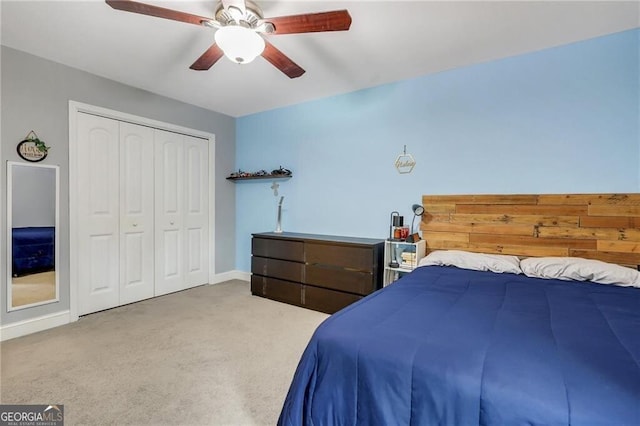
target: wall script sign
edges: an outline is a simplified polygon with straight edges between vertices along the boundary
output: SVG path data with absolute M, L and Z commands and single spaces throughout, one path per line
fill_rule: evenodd
M 416 164 L 416 162 L 411 154 L 407 154 L 406 150 L 406 146 L 405 144 L 403 154 L 399 155 L 394 163 L 396 168 L 400 174 L 404 174 L 411 173 Z

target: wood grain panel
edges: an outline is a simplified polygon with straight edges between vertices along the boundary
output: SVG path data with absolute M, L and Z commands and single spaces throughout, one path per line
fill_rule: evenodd
M 467 242 L 456 241 L 444 240 L 426 240 L 426 253 L 436 250 L 465 250 L 469 248 L 469 243 Z
M 606 251 L 626 253 L 640 253 L 640 242 L 616 241 L 607 241 L 597 240 L 597 251 Z
M 640 216 L 640 205 L 588 205 L 588 216 Z
M 467 223 L 435 222 L 429 222 L 422 225 L 420 229 L 427 231 L 454 232 L 479 233 L 488 233 L 516 235 L 523 235 L 534 236 L 535 225 L 497 225 L 489 224 Z
M 570 256 L 582 257 L 583 258 L 599 260 L 607 262 L 628 265 L 640 265 L 640 253 L 627 253 L 613 252 L 589 250 L 570 250 Z
M 469 233 L 461 232 L 436 232 L 424 231 L 423 234 L 423 238 L 429 241 L 440 240 L 451 241 L 464 242 L 469 243 Z
M 486 214 L 499 213 L 499 214 L 514 215 L 524 214 L 529 215 L 533 214 L 540 215 L 575 216 L 586 215 L 590 206 L 558 205 L 501 205 L 473 204 L 458 204 L 454 206 L 456 213 Z
M 578 239 L 591 239 L 595 240 L 599 239 L 612 240 L 624 240 L 623 235 L 623 229 L 605 228 L 578 228 L 556 227 L 540 227 L 536 229 L 537 231 L 537 236 L 541 238 Z
M 422 200 L 423 204 L 497 204 L 526 204 L 524 205 L 536 204 L 538 195 L 517 195 L 445 195 L 441 196 L 437 195 L 423 195 Z
M 431 243 L 427 241 L 427 253 L 437 250 L 461 250 L 482 253 L 513 255 L 523 257 L 552 256 L 568 256 L 571 249 L 559 247 L 539 247 L 515 245 L 479 244 L 469 244 L 461 242 L 447 241 L 438 241 Z
M 454 204 L 424 204 L 423 206 L 425 207 L 425 211 L 427 211 L 431 214 L 440 214 L 451 213 L 455 212 L 456 205 Z
M 539 247 L 520 245 L 501 245 L 479 244 L 473 244 L 469 246 L 481 252 L 488 253 L 511 255 L 523 257 L 561 256 L 569 256 L 569 249 L 560 247 Z
M 534 256 L 574 256 L 633 266 L 640 265 L 640 193 L 628 194 L 552 194 L 534 195 L 528 194 L 506 195 L 423 195 L 423 204 L 425 210 L 420 227 L 426 240 L 427 252 L 443 249 L 455 249 L 479 252 L 514 255 L 523 257 Z
M 640 194 L 547 194 L 538 196 L 538 204 L 560 204 L 583 205 L 599 204 L 616 205 L 640 205 Z
M 553 238 L 544 238 L 536 237 L 483 234 L 471 234 L 468 241 L 472 244 L 489 244 L 517 246 L 554 247 L 576 248 L 583 249 L 596 249 L 596 240 Z
M 579 226 L 580 216 L 558 216 L 536 215 L 517 215 L 483 214 L 450 214 L 450 221 L 453 223 L 459 222 L 466 223 L 480 223 L 507 224 L 511 226 L 521 224 L 527 224 L 541 226 Z
M 609 240 L 634 241 L 640 241 L 640 230 L 636 229 L 614 228 L 574 228 L 552 227 L 541 227 L 537 229 L 538 231 L 538 236 L 544 238 L 577 238 L 586 239 Z
M 433 214 L 432 212 L 428 213 L 425 212 L 422 217 L 422 219 L 421 223 L 442 222 L 448 223 L 451 219 L 451 214 L 449 213 L 437 214 Z
M 638 218 L 619 216 L 580 216 L 579 226 L 583 228 L 631 228 L 636 227 L 636 222 L 640 224 L 640 220 L 636 221 L 635 219 L 640 219 Z

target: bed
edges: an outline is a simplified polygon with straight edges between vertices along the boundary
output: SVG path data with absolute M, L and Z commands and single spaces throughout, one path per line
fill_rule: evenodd
M 16 277 L 39 272 L 44 272 L 53 270 L 55 266 L 55 227 L 22 227 L 22 228 L 12 228 L 12 275 Z
M 279 425 L 324 424 L 446 424 L 455 425 L 480 424 L 640 424 L 640 288 L 553 279 L 533 278 L 520 274 L 470 270 L 449 266 L 424 266 L 385 288 L 331 316 L 316 331 L 304 353 L 296 371 L 279 420 Z M 640 237 L 635 221 L 640 215 L 640 196 L 636 194 L 571 194 L 563 195 L 481 196 L 440 196 L 422 197 L 426 212 L 421 226 L 430 252 L 449 249 L 523 256 L 577 256 L 635 266 L 639 265 Z

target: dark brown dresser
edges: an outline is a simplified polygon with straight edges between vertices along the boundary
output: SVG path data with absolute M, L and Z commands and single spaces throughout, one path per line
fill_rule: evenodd
M 331 314 L 383 287 L 383 270 L 384 240 L 295 233 L 260 233 L 253 235 L 252 241 L 251 288 L 252 294 L 271 299 Z

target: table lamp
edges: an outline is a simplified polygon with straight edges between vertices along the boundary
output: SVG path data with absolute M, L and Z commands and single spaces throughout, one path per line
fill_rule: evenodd
M 412 233 L 407 237 L 406 241 L 410 243 L 414 243 L 421 240 L 420 236 L 418 232 L 414 233 L 414 226 L 415 218 L 424 214 L 424 207 L 418 204 L 414 204 L 412 207 L 412 210 L 414 214 L 412 221 L 411 228 L 410 232 Z

